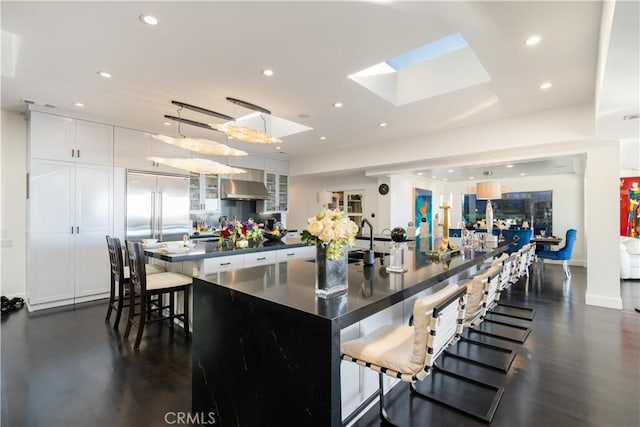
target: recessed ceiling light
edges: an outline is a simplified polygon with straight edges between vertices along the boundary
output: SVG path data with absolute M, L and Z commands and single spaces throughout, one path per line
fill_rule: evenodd
M 111 78 L 112 76 L 111 74 L 105 71 L 98 71 L 97 74 L 102 77 L 105 78 Z
M 528 38 L 525 43 L 528 46 L 534 46 L 538 44 L 539 44 L 542 39 L 542 37 L 538 35 L 536 35 Z
M 508 168 L 512 168 L 515 166 L 513 164 L 509 164 L 505 166 Z
M 539 88 L 542 90 L 546 90 L 552 87 L 552 83 L 548 82 L 543 82 L 545 83 L 540 84 Z
M 297 117 L 303 119 L 307 119 L 311 116 L 310 115 L 303 113 L 300 114 L 299 113 Z
M 278 146 L 274 148 L 278 149 L 276 150 L 280 150 L 281 148 L 282 147 Z
M 436 179 L 436 176 L 431 176 L 432 179 Z
M 324 136 L 320 136 L 320 140 L 326 140 L 326 137 Z
M 386 127 L 387 125 L 387 123 L 383 122 L 379 123 L 379 126 L 382 127 Z
M 418 172 L 417 175 L 422 176 L 423 174 L 423 172 Z
M 471 180 L 472 180 L 475 178 L 472 176 L 468 178 Z
M 84 107 L 85 105 L 83 103 L 79 102 L 74 102 L 74 105 L 78 107 Z
M 343 106 L 343 103 L 341 102 L 337 102 L 333 103 L 333 105 L 334 107 L 339 108 Z
M 450 169 L 446 172 L 451 173 L 455 172 L 454 171 L 453 169 Z
M 168 122 L 167 122 L 162 123 L 166 126 L 171 126 L 172 123 Z
M 443 181 L 447 181 L 447 178 L 444 178 Z
M 151 26 L 154 26 L 158 24 L 158 19 L 153 16 L 149 15 L 144 15 L 144 14 L 139 16 L 139 19 L 144 23 Z
M 274 73 L 272 69 L 270 69 L 266 68 L 266 69 L 261 70 L 261 73 L 265 76 L 269 76 L 267 77 L 273 76 Z
M 525 173 L 520 173 L 520 176 L 524 176 L 527 174 Z

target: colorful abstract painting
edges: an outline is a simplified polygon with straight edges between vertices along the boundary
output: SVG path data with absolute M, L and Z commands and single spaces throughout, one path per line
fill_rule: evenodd
M 414 223 L 417 230 L 419 228 L 421 237 L 431 237 L 433 228 L 432 223 L 432 191 L 418 188 L 414 188 Z

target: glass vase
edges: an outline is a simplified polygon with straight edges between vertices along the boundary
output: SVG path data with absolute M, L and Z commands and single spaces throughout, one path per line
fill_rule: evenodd
M 342 248 L 344 255 L 339 259 L 329 260 L 327 257 L 327 250 L 318 246 L 316 253 L 316 263 L 315 261 L 316 275 L 315 292 L 318 297 L 325 298 L 340 294 L 348 289 L 348 264 L 347 247 Z

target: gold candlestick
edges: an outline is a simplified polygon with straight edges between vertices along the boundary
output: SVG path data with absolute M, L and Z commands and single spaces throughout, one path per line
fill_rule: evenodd
M 443 234 L 441 246 L 438 250 L 440 253 L 448 251 L 451 249 L 449 245 L 449 211 L 450 207 L 446 200 L 441 207 L 443 211 L 443 219 L 442 223 L 438 224 L 443 230 Z

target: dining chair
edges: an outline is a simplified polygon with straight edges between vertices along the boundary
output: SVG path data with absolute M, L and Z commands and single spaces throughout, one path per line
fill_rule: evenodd
M 519 251 L 523 246 L 529 243 L 533 235 L 533 230 L 531 229 L 513 230 L 515 229 L 505 229 L 501 231 L 505 241 L 511 241 L 514 243 L 508 247 L 505 251 L 509 254 Z
M 112 237 L 108 235 L 106 237 L 110 263 L 110 293 L 107 313 L 105 319 L 107 323 L 110 319 L 112 312 L 116 311 L 116 317 L 114 323 L 114 329 L 118 329 L 122 313 L 124 308 L 129 307 L 129 296 L 130 274 L 129 269 L 124 267 L 122 247 L 119 238 Z M 146 270 L 147 274 L 155 274 L 166 270 L 159 266 L 147 265 Z
M 421 397 L 438 402 L 486 421 L 490 421 L 493 417 L 503 393 L 503 388 L 461 376 L 439 367 L 436 363 L 438 356 L 449 346 L 457 342 L 462 332 L 467 288 L 452 283 L 434 294 L 419 298 L 415 301 L 413 311 L 413 325 L 386 325 L 363 337 L 342 343 L 340 347 L 342 360 L 356 363 L 378 373 L 380 387 L 342 422 L 346 426 L 378 396 L 379 416 L 383 422 L 393 424 L 385 408 L 384 384 L 383 375 L 408 382 L 411 392 Z M 451 394 L 443 388 L 441 382 L 435 381 L 431 391 L 419 391 L 415 384 L 430 375 L 441 374 L 492 391 L 488 407 L 481 410 L 475 405 L 461 403 L 451 399 Z
M 169 327 L 173 331 L 174 319 L 182 320 L 185 335 L 189 338 L 189 291 L 192 285 L 192 278 L 183 274 L 171 272 L 163 272 L 150 275 L 146 275 L 146 269 L 144 251 L 141 243 L 128 241 L 126 243 L 130 272 L 130 307 L 127 325 L 123 337 L 127 339 L 133 324 L 138 328 L 134 349 L 139 348 L 145 325 L 150 322 L 169 320 Z M 175 292 L 183 291 L 183 313 L 175 313 Z M 154 296 L 158 296 L 158 308 L 152 309 L 150 299 Z M 147 314 L 151 309 L 158 313 L 157 317 L 150 318 Z M 135 296 L 140 298 L 139 311 L 136 313 Z M 164 305 L 164 296 L 168 296 L 168 305 Z M 168 315 L 165 314 L 168 309 Z
M 541 250 L 536 253 L 537 258 L 542 262 L 542 267 L 544 267 L 544 260 L 547 259 L 551 260 L 562 261 L 563 269 L 567 278 L 571 278 L 572 276 L 568 263 L 572 256 L 573 249 L 577 235 L 577 230 L 573 229 L 567 229 L 563 247 L 556 251 L 550 250 Z

